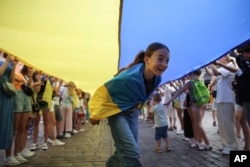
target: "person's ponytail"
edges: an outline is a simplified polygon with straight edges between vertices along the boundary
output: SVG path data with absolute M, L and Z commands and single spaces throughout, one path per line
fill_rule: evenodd
M 144 63 L 144 61 L 145 51 L 140 51 L 136 56 L 133 62 L 131 63 L 126 67 L 119 69 L 119 71 L 113 76 L 116 76 L 121 73 L 121 72 L 134 66 L 135 65 L 140 63 Z

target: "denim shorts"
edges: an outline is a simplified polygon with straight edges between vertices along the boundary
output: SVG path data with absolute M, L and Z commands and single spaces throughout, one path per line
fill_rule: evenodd
M 32 111 L 31 104 L 31 98 L 27 95 L 21 90 L 18 90 L 15 96 L 14 97 L 14 112 L 28 112 Z
M 168 128 L 168 126 L 164 126 L 162 127 L 156 127 L 155 130 L 155 140 L 160 140 L 161 138 L 166 139 L 164 138 L 168 138 L 168 132 L 167 134 Z

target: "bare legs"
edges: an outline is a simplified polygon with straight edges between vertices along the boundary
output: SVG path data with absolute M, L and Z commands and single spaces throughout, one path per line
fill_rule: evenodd
M 27 138 L 27 134 L 26 131 L 29 118 L 29 112 L 15 112 L 14 117 L 14 132 L 16 132 L 15 143 L 14 154 L 16 157 L 17 153 L 19 153 L 24 149 Z
M 204 141 L 206 145 L 210 145 L 209 141 L 208 140 L 207 136 L 202 126 L 202 121 L 204 114 L 203 115 L 205 108 L 206 107 L 202 106 L 193 105 L 191 108 L 193 115 L 193 119 L 194 133 L 198 142 L 198 143 L 202 143 L 202 141 Z

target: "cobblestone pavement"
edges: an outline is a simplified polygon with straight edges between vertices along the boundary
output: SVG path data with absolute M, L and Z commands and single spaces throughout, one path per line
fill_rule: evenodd
M 213 147 L 213 151 L 199 151 L 196 149 L 190 147 L 184 139 L 184 135 L 178 135 L 174 132 L 169 132 L 169 139 L 173 150 L 170 152 L 155 153 L 153 150 L 155 146 L 153 125 L 141 120 L 139 127 L 139 143 L 141 154 L 141 161 L 144 167 L 211 167 L 229 167 L 229 156 L 222 155 L 220 149 L 220 142 L 217 133 L 217 126 L 212 125 L 211 111 L 206 111 L 206 112 L 203 124 Z M 103 120 L 98 126 L 84 125 L 85 131 L 74 135 L 70 138 L 61 140 L 67 143 L 63 146 L 53 146 L 49 145 L 49 149 L 44 152 L 41 148 L 37 151 L 35 157 L 29 158 L 29 162 L 21 165 L 19 167 L 105 167 L 105 162 L 114 151 L 113 143 L 109 127 L 106 120 Z M 4 155 L 4 151 L 0 150 L 0 166 L 2 166 L 2 162 Z M 39 139 L 39 144 L 42 145 L 42 123 L 41 125 Z M 239 139 L 241 150 L 243 147 L 243 139 Z M 29 138 L 27 145 L 29 147 L 32 141 Z

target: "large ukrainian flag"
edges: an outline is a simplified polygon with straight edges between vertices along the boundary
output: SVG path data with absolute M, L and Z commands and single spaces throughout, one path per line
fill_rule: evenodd
M 250 39 L 250 1 L 248 0 L 170 0 L 116 0 L 0 0 L 0 47 L 1 49 L 13 54 L 34 67 L 43 71 L 51 75 L 54 75 L 67 81 L 74 81 L 78 87 L 88 92 L 92 93 L 101 85 L 113 77 L 119 68 L 126 66 L 132 61 L 139 50 L 144 49 L 152 42 L 160 42 L 165 44 L 170 48 L 171 54 L 171 58 L 168 69 L 162 77 L 162 83 L 178 78 L 218 58 L 240 44 Z

